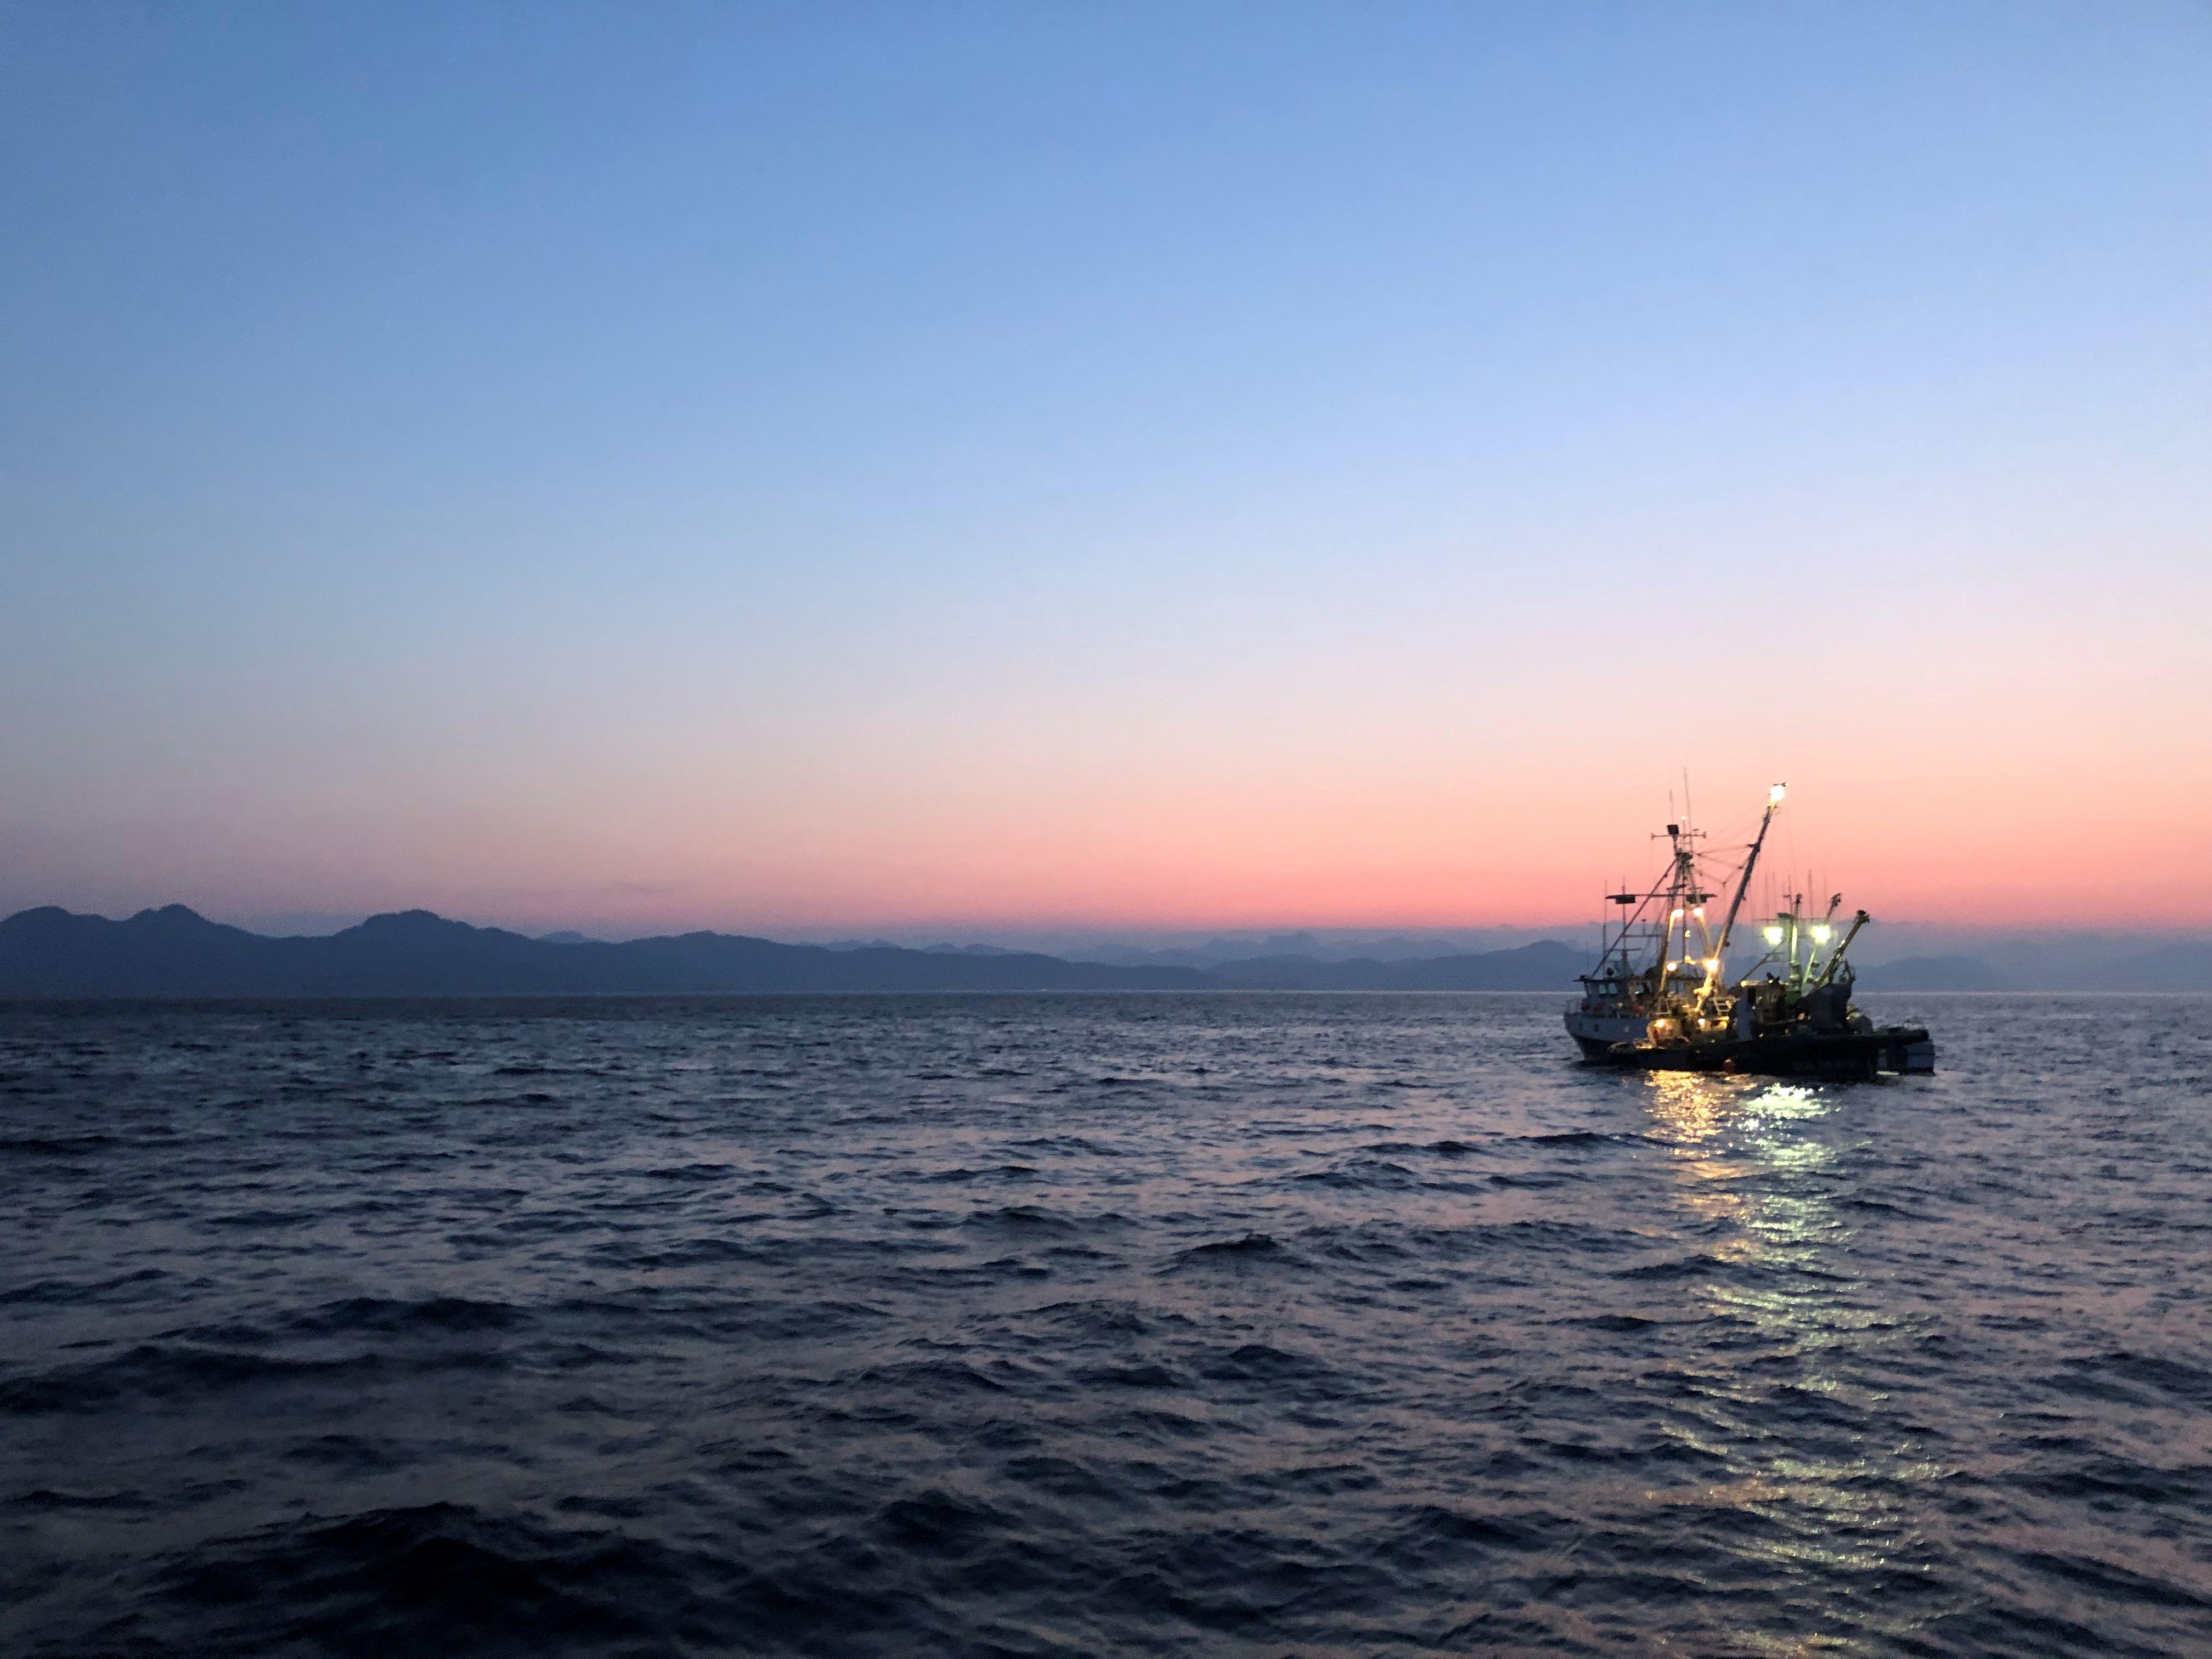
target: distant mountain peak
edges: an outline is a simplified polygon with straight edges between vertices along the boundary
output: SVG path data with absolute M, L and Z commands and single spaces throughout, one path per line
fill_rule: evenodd
M 164 906 L 143 909 L 127 919 L 133 924 L 185 925 L 206 927 L 217 925 L 189 907 L 180 903 L 172 903 Z
M 422 933 L 442 932 L 447 933 L 478 931 L 469 924 L 442 917 L 426 908 L 418 908 L 398 912 L 383 913 L 369 916 L 349 932 L 372 932 L 387 933 L 404 932 Z

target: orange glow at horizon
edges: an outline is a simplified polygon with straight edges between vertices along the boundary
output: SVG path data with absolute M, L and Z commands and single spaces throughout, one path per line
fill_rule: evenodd
M 70 738 L 71 791 L 31 792 L 0 827 L 8 897 L 111 913 L 178 900 L 214 915 L 358 914 L 414 906 L 531 930 L 805 932 L 913 929 L 1565 927 L 1595 920 L 1602 892 L 1650 880 L 1685 779 L 1714 853 L 1748 842 L 1773 782 L 1790 785 L 1765 857 L 1771 880 L 1844 897 L 1883 921 L 1996 927 L 2212 927 L 2212 775 L 2193 712 L 2212 705 L 2212 666 L 2187 604 L 2160 610 L 2154 567 L 2121 582 L 2088 569 L 1995 603 L 1961 574 L 1918 584 L 1927 612 L 1837 642 L 1837 671 L 1796 685 L 1755 659 L 1662 693 L 1565 648 L 1576 594 L 1559 581 L 1504 616 L 1322 590 L 1285 615 L 1174 614 L 1188 641 L 1167 662 L 1130 665 L 1068 610 L 955 659 L 914 644 L 869 674 L 772 698 L 791 664 L 732 655 L 703 629 L 693 656 L 668 655 L 608 698 L 588 678 L 555 704 L 532 683 L 410 685 L 406 698 L 263 699 L 232 710 L 219 772 L 191 751 L 100 755 L 99 733 Z M 1802 572 L 1785 608 L 1863 617 L 1889 576 L 1832 592 Z M 1715 634 L 1754 638 L 1765 595 L 1714 613 Z M 1357 662 L 1331 657 L 1330 626 L 1368 630 Z
M 421 905 L 465 918 L 540 931 L 564 926 L 628 932 L 1032 928 L 1065 927 L 1164 931 L 1309 927 L 1400 928 L 1570 926 L 1597 918 L 1603 891 L 1648 884 L 1664 865 L 1665 780 L 1530 780 L 1486 793 L 1469 785 L 1326 789 L 1302 781 L 1247 779 L 1238 789 L 1052 799 L 997 799 L 878 800 L 878 813 L 727 814 L 702 801 L 653 820 L 562 816 L 562 836 L 522 842 L 493 814 L 407 824 L 325 825 L 311 861 L 275 826 L 253 842 L 228 833 L 194 860 L 154 865 L 139 902 L 179 898 L 215 913 L 269 908 L 271 889 L 298 908 L 368 911 Z M 1839 891 L 1882 921 L 1983 927 L 2199 927 L 2212 923 L 2212 880 L 2197 855 L 2212 823 L 2185 794 L 2086 802 L 2062 817 L 2043 811 L 2033 787 L 1942 798 L 1907 782 L 1823 776 L 1800 769 L 1771 836 L 1748 914 L 1776 890 Z M 1754 830 L 1765 786 L 1747 772 L 1737 781 L 1691 779 L 1711 853 L 1731 863 Z

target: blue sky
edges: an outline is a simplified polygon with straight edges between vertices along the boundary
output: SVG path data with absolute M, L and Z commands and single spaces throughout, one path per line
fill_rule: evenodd
M 2180 711 L 2206 696 L 2212 489 L 2212 14 L 2197 6 L 82 6 L 0 12 L 0 211 L 16 233 L 0 277 L 0 482 L 6 485 L 0 902 L 116 909 L 178 897 L 237 917 L 423 902 L 491 921 L 777 927 L 975 921 L 1436 924 L 1531 921 L 1602 881 L 1683 765 L 1751 799 L 1771 774 L 1799 777 L 1908 910 L 2019 906 L 2069 880 L 2063 905 L 2107 921 L 2212 908 L 2194 853 L 2212 825 L 2212 772 Z M 1991 830 L 2063 800 L 2072 830 L 2056 845 L 1991 848 Z M 2079 870 L 2123 853 L 2142 866 L 2096 887 Z

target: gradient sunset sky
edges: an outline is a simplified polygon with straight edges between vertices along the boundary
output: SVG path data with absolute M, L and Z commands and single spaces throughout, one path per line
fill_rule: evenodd
M 2198 4 L 146 5 L 0 8 L 0 910 L 50 902 L 114 914 L 175 900 L 233 921 L 413 906 L 534 929 L 1534 925 L 1589 916 L 1605 884 L 1644 870 L 1683 769 L 1717 829 L 1790 781 L 1789 854 L 1886 918 L 2212 926 L 2212 10 Z

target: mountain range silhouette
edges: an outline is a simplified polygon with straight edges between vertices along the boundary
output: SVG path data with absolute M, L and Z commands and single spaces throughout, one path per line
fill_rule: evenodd
M 1550 939 L 1510 950 L 1405 961 L 1323 962 L 1300 956 L 1268 957 L 1206 969 L 1092 963 L 1036 953 L 871 945 L 838 950 L 708 931 L 606 944 L 569 934 L 545 939 L 456 921 L 419 909 L 377 915 L 330 936 L 268 937 L 212 921 L 176 903 L 118 921 L 43 906 L 0 920 L 0 996 L 57 998 L 169 997 L 339 997 L 558 994 L 704 994 L 846 992 L 1265 989 L 1571 990 L 1583 953 Z

